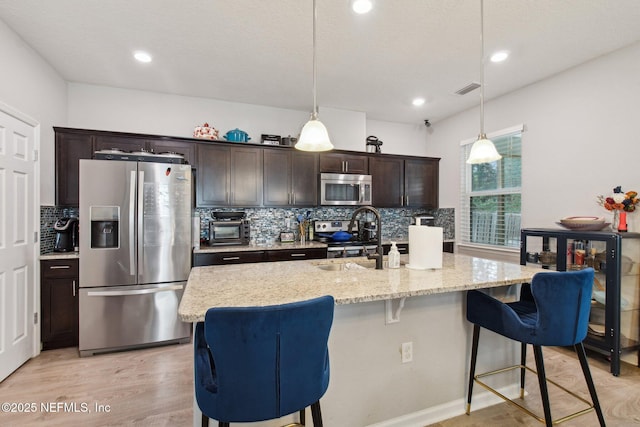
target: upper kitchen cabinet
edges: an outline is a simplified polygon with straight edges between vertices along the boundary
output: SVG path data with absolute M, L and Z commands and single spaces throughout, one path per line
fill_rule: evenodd
M 98 133 L 95 135 L 94 150 L 95 151 L 115 149 L 127 152 L 131 152 L 148 151 L 147 146 L 147 142 L 143 137 L 138 138 L 127 136 L 121 136 L 103 135 Z
M 439 159 L 434 158 L 407 157 L 388 155 L 383 156 L 371 156 L 369 160 L 369 168 L 372 178 L 373 205 L 377 207 L 404 207 L 427 208 L 433 209 L 438 207 L 439 169 Z
M 320 173 L 339 173 L 362 174 L 369 174 L 369 158 L 365 155 L 350 154 L 344 153 L 333 152 L 329 153 L 321 153 L 319 157 L 320 166 Z
M 412 158 L 404 160 L 404 175 L 405 207 L 420 207 L 433 209 L 438 208 L 439 202 L 439 159 L 429 158 Z
M 257 148 L 208 143 L 197 143 L 197 168 L 196 193 L 197 207 L 221 207 L 226 206 L 253 207 L 262 205 L 263 185 L 263 148 Z
M 302 152 L 295 150 L 286 149 L 264 148 L 264 206 L 317 206 L 318 170 L 318 157 L 317 153 Z
M 70 206 L 77 207 L 79 204 L 79 159 L 90 159 L 93 154 L 92 141 L 93 143 L 93 136 L 85 132 L 75 132 L 70 129 L 54 128 L 55 134 L 55 197 L 57 206 Z
M 163 153 L 175 153 L 183 155 L 188 164 L 195 165 L 196 161 L 196 145 L 191 141 L 182 141 L 170 138 L 162 138 L 155 140 L 147 140 L 147 147 L 148 150 L 158 154 Z

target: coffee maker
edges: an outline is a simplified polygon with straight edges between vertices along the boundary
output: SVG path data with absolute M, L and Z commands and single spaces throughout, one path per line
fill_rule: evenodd
M 54 229 L 56 232 L 54 247 L 54 252 L 70 252 L 75 250 L 79 246 L 78 233 L 79 235 L 78 218 L 72 217 L 65 217 L 58 219 L 54 225 Z

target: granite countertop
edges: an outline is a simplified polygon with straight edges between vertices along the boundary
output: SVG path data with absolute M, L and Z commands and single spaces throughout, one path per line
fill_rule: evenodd
M 79 252 L 47 252 L 49 253 L 41 254 L 40 256 L 40 260 L 46 260 L 67 259 L 79 259 L 80 255 L 79 256 Z
M 196 267 L 192 269 L 179 308 L 179 316 L 182 321 L 189 322 L 203 321 L 209 307 L 260 306 L 287 303 L 325 295 L 333 295 L 336 304 L 348 304 L 495 287 L 528 282 L 541 269 L 457 254 L 443 253 L 443 269 L 413 270 L 407 268 L 376 270 L 372 268 L 358 268 L 337 271 L 325 270 L 321 266 L 329 264 L 351 264 L 358 263 L 374 265 L 374 262 L 363 257 L 320 260 L 309 260 Z M 409 256 L 403 255 L 400 260 L 407 263 Z

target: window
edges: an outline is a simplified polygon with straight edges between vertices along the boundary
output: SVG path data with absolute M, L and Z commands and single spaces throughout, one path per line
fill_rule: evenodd
M 474 140 L 463 141 L 461 149 L 461 192 L 460 233 L 461 243 L 485 245 L 507 248 L 520 248 L 521 208 L 521 141 L 523 126 L 521 125 L 488 135 L 502 156 L 501 160 L 489 163 L 469 165 L 465 163 Z

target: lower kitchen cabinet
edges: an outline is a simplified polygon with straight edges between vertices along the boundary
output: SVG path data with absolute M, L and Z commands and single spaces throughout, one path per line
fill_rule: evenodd
M 193 262 L 194 267 L 202 266 L 215 265 L 235 264 L 261 262 L 290 261 L 310 259 L 323 259 L 327 258 L 327 248 L 314 248 L 298 249 L 292 248 L 290 249 L 280 249 L 252 251 L 219 252 L 205 253 L 194 253 Z
M 267 261 L 290 261 L 310 259 L 322 259 L 327 258 L 327 248 L 313 248 L 311 249 L 286 249 L 267 251 Z
M 398 243 L 396 245 L 401 255 L 405 255 L 409 253 L 409 243 Z M 443 252 L 450 253 L 454 253 L 454 242 L 449 241 L 447 242 L 443 242 Z M 388 255 L 391 245 L 389 244 L 383 244 L 383 251 L 384 255 Z
M 248 263 L 261 262 L 265 261 L 265 251 L 239 251 L 235 252 L 198 253 L 194 254 L 193 267 L 215 265 L 235 264 Z
M 66 259 L 62 260 L 41 260 L 41 333 L 42 349 L 46 350 L 74 346 L 78 346 L 78 297 L 79 261 L 75 259 Z

